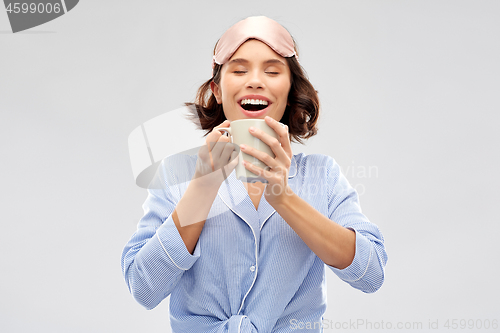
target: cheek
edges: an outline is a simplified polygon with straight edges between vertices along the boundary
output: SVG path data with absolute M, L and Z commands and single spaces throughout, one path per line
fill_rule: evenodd
M 288 95 L 291 87 L 290 83 L 288 81 L 284 81 L 286 82 L 283 82 L 280 88 L 281 96 L 286 101 L 288 99 Z
M 221 87 L 222 87 L 221 91 L 222 97 L 223 99 L 230 98 L 234 95 L 235 91 L 235 82 L 232 82 L 235 80 L 228 79 L 223 80 L 225 81 L 221 81 Z

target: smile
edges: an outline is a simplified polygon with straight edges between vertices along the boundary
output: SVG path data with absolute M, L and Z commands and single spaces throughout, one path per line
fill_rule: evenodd
M 260 111 L 268 107 L 269 102 L 265 100 L 253 99 L 242 99 L 240 103 L 241 107 L 247 111 Z

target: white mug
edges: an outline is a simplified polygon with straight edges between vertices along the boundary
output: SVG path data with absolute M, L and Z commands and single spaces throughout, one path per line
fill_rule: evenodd
M 227 132 L 231 137 L 231 142 L 239 146 L 244 143 L 247 146 L 252 147 L 269 155 L 275 159 L 275 155 L 270 147 L 258 138 L 252 135 L 249 131 L 249 127 L 253 127 L 261 130 L 273 137 L 277 139 L 279 138 L 277 133 L 266 123 L 264 119 L 241 119 L 239 120 L 231 121 L 229 128 L 217 128 L 222 133 Z M 248 154 L 243 153 L 240 149 L 238 165 L 236 167 L 236 178 L 244 182 L 251 183 L 258 182 L 267 183 L 267 180 L 246 169 L 242 162 L 244 160 L 254 165 L 263 169 L 270 169 L 267 165 L 260 160 Z

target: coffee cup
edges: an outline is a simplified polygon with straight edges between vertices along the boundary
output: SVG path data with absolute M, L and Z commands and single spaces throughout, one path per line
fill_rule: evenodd
M 254 136 L 249 132 L 249 128 L 252 127 L 259 129 L 273 137 L 278 139 L 277 133 L 266 123 L 264 119 L 241 119 L 239 120 L 231 121 L 229 128 L 217 128 L 221 133 L 225 132 L 229 134 L 233 143 L 239 146 L 244 143 L 247 146 L 252 147 L 269 155 L 273 158 L 275 158 L 275 154 L 270 147 L 258 138 Z M 238 164 L 236 167 L 236 178 L 244 182 L 251 183 L 258 182 L 267 183 L 266 179 L 246 169 L 242 162 L 243 160 L 263 169 L 270 169 L 267 165 L 260 160 L 251 155 L 244 153 L 240 150 Z

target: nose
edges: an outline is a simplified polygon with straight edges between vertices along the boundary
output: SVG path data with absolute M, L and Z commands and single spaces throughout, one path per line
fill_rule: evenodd
M 260 75 L 262 74 L 257 71 L 251 71 L 248 77 L 247 86 L 247 88 L 254 89 L 262 89 L 265 87 L 262 76 Z

